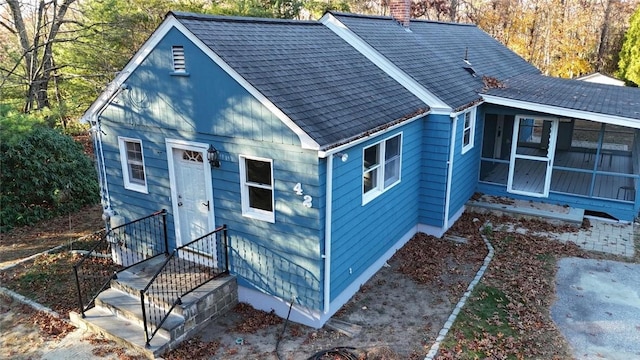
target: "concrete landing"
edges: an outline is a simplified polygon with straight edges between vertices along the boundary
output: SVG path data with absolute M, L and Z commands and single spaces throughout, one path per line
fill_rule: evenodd
M 470 200 L 466 205 L 469 210 L 481 213 L 492 213 L 499 216 L 506 215 L 518 218 L 533 219 L 543 220 L 555 224 L 568 224 L 581 226 L 584 216 L 584 209 L 573 208 L 566 206 L 562 206 L 540 202 L 525 200 L 519 200 L 483 195 L 477 199 Z

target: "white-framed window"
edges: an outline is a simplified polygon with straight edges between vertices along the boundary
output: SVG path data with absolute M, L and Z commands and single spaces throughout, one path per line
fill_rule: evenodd
M 183 46 L 172 46 L 172 55 L 173 71 L 176 73 L 186 73 L 186 66 L 184 48 Z
M 462 153 L 463 154 L 470 150 L 474 147 L 475 128 L 476 116 L 476 109 L 475 107 L 462 114 L 463 118 L 463 126 Z
M 127 189 L 140 192 L 147 193 L 147 183 L 142 142 L 140 139 L 136 139 L 123 137 L 118 137 L 120 156 L 123 174 L 124 187 Z
M 245 216 L 260 220 L 271 222 L 275 222 L 274 199 L 273 160 L 270 159 L 240 155 L 240 170 L 241 192 L 242 214 Z
M 363 149 L 363 175 L 362 177 L 363 205 L 374 199 L 388 189 L 400 182 L 401 178 L 402 138 L 402 132 Z

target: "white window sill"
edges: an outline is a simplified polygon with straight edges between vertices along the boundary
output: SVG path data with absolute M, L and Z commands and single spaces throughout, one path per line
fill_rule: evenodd
M 263 211 L 259 210 L 251 209 L 247 209 L 249 210 L 243 210 L 242 215 L 245 217 L 272 223 L 275 223 L 275 214 L 272 212 Z
M 124 185 L 125 189 L 142 193 L 147 194 L 148 194 L 148 190 L 146 185 L 132 184 L 126 184 Z

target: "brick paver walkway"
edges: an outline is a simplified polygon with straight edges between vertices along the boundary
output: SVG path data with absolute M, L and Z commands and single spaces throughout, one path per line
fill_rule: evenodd
M 563 242 L 572 241 L 585 250 L 596 251 L 629 257 L 634 257 L 634 223 L 625 224 L 600 220 L 589 219 L 591 226 L 589 229 L 581 229 L 577 232 L 561 233 L 553 234 L 558 240 Z

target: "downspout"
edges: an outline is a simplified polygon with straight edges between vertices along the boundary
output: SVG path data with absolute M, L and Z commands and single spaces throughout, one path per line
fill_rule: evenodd
M 327 162 L 326 180 L 325 209 L 325 234 L 324 238 L 325 242 L 324 247 L 324 285 L 324 313 L 327 314 L 330 310 L 330 283 L 331 251 L 331 244 L 332 240 L 331 236 L 332 232 L 332 189 L 333 167 L 333 155 L 326 156 Z
M 102 137 L 103 133 L 101 127 L 100 121 L 96 117 L 97 135 L 97 149 L 99 152 L 99 166 L 101 166 L 101 181 L 103 182 L 104 196 L 105 196 L 103 210 L 103 220 L 108 221 L 113 214 L 113 210 L 111 208 L 110 197 L 104 157 L 103 144 Z
M 447 179 L 445 199 L 445 206 L 444 223 L 443 228 L 446 230 L 449 226 L 449 216 L 451 196 L 452 180 L 453 172 L 453 168 L 455 149 L 455 143 L 457 128 L 457 121 L 458 113 L 451 113 L 452 125 L 452 133 L 451 135 L 449 157 L 447 164 Z
M 129 88 L 127 84 L 123 83 L 118 88 L 98 110 L 97 112 L 92 115 L 92 119 L 88 121 L 93 124 L 92 129 L 98 134 L 94 138 L 97 153 L 96 158 L 98 162 L 98 168 L 100 181 L 102 184 L 102 189 L 103 211 L 102 218 L 108 225 L 110 218 L 114 215 L 114 211 L 111 209 L 110 196 L 108 187 L 108 183 L 104 158 L 103 143 L 102 138 L 103 132 L 101 128 L 101 123 L 99 119 L 102 114 L 110 103 L 121 93 Z

